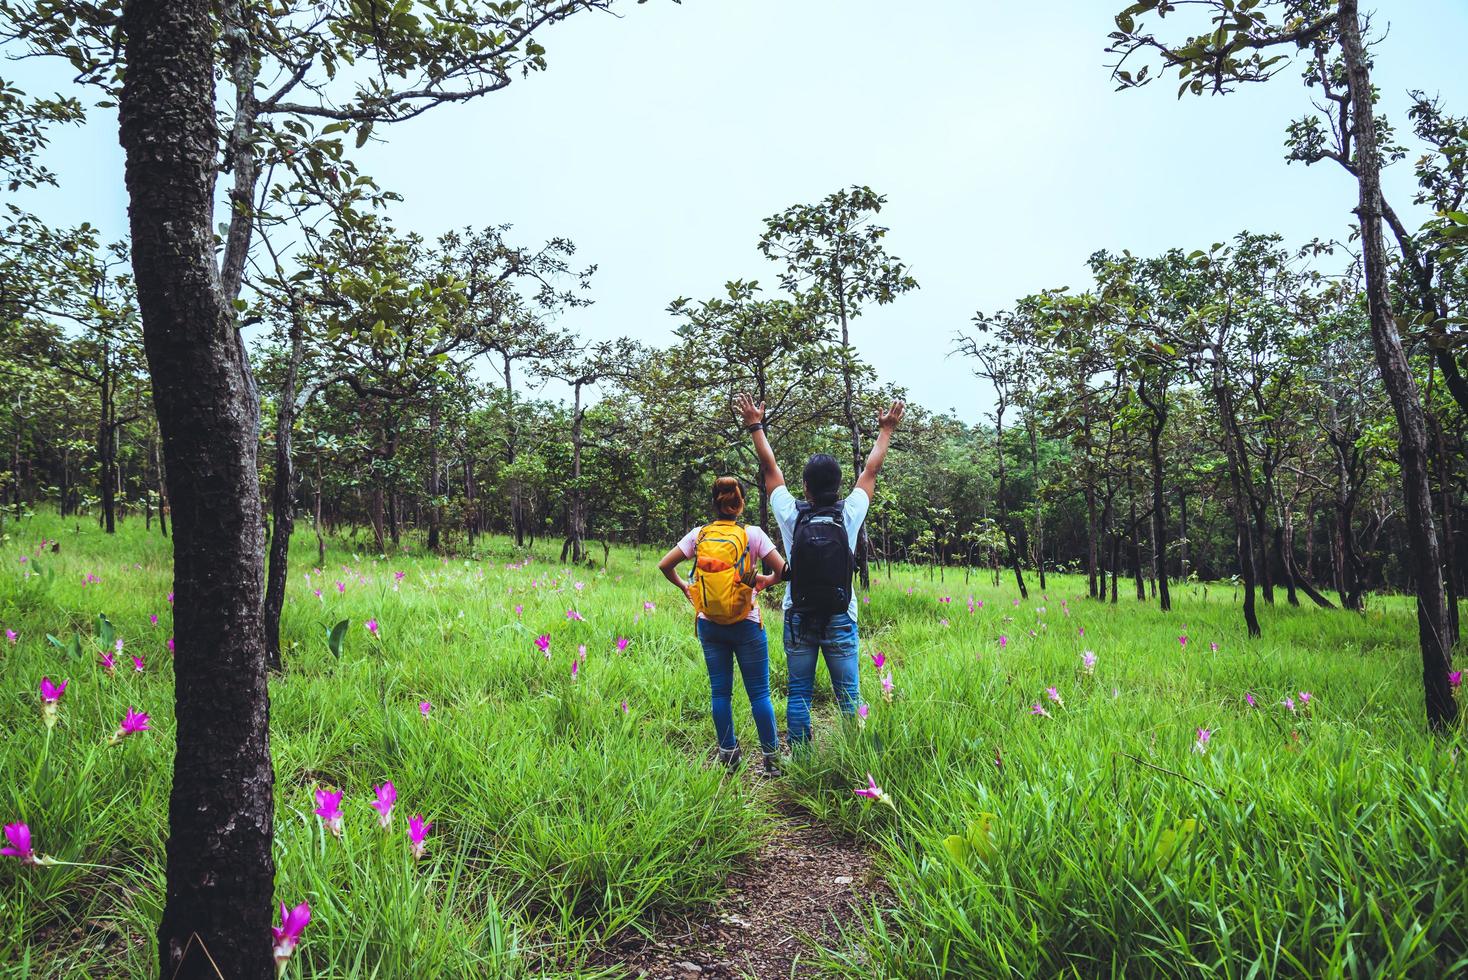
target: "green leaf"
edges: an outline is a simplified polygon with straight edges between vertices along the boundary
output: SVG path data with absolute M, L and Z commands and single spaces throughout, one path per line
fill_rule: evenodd
M 1180 851 L 1185 850 L 1196 835 L 1198 828 L 1198 820 L 1190 818 L 1176 822 L 1174 827 L 1163 831 L 1154 850 L 1154 856 L 1159 864 L 1166 864 Z
M 997 854 L 997 847 L 993 840 L 993 826 L 998 817 L 992 812 L 981 812 L 977 820 L 969 822 L 967 829 L 967 842 L 974 852 L 986 863 L 992 860 Z
M 327 644 L 331 653 L 340 660 L 342 653 L 342 646 L 343 640 L 349 626 L 349 620 L 344 619 L 329 630 L 327 636 Z
M 97 629 L 99 642 L 104 651 L 113 648 L 115 637 L 115 630 L 105 614 L 99 613 L 97 617 Z
M 961 864 L 967 864 L 971 849 L 966 839 L 958 835 L 950 835 L 943 840 L 943 846 L 953 860 Z

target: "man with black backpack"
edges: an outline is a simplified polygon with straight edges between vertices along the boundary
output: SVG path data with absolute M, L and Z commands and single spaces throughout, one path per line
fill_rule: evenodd
M 786 574 L 790 580 L 784 601 L 783 643 L 788 667 L 787 733 L 793 746 L 810 742 L 810 713 L 818 655 L 824 657 L 841 711 L 854 715 L 862 703 L 859 690 L 858 603 L 853 583 L 856 546 L 892 436 L 904 413 L 904 402 L 896 401 L 878 417 L 879 435 L 851 494 L 841 499 L 841 465 L 827 453 L 811 456 L 803 471 L 804 500 L 799 501 L 790 493 L 764 431 L 765 406 L 742 393 L 735 398 L 735 407 L 754 441 L 772 511 L 779 525 L 787 557 Z

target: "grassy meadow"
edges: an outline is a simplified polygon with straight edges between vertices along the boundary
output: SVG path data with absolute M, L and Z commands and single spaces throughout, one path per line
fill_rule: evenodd
M 1058 576 L 1020 602 L 1011 581 L 908 568 L 879 573 L 862 607 L 864 722 L 835 724 L 823 669 L 819 746 L 791 760 L 784 778 L 763 789 L 711 767 L 707 680 L 688 609 L 653 567 L 662 549 L 613 549 L 608 568 L 565 569 L 547 547 L 524 555 L 495 540 L 474 557 L 365 553 L 366 539 L 332 541 L 322 570 L 305 536 L 294 556 L 284 628 L 286 671 L 271 683 L 277 808 L 277 897 L 289 905 L 309 900 L 313 918 L 289 967 L 290 977 L 592 976 L 592 954 L 612 936 L 712 906 L 726 876 L 769 834 L 775 795 L 871 846 L 888 885 L 821 960 L 832 974 L 856 977 L 1215 976 L 1444 977 L 1468 972 L 1468 795 L 1462 742 L 1425 735 L 1413 617 L 1406 601 L 1374 597 L 1366 615 L 1283 606 L 1262 609 L 1264 639 L 1247 641 L 1231 587 L 1178 586 L 1171 615 L 1126 597 L 1115 607 L 1086 600 L 1084 579 Z M 111 539 L 93 525 L 44 516 L 4 526 L 0 575 L 0 669 L 0 823 L 27 822 L 49 867 L 0 858 L 0 977 L 154 977 L 171 759 L 170 544 L 132 519 Z M 314 813 L 318 787 L 343 790 L 343 835 L 334 837 Z M 776 709 L 783 718 L 785 678 L 776 611 L 769 616 Z M 390 779 L 399 794 L 389 830 L 369 806 L 376 786 Z M 41 678 L 68 682 L 51 729 L 42 722 Z M 111 740 L 128 707 L 150 714 L 150 730 Z M 405 830 L 414 813 L 433 823 L 418 861 Z M 734 712 L 743 742 L 755 742 L 741 691 Z M 854 795 L 872 774 L 886 801 Z M 336 653 L 327 634 L 342 619 L 350 623 Z

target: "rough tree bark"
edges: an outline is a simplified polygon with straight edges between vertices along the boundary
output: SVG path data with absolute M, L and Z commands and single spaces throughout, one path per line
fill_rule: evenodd
M 231 307 L 225 300 L 214 258 L 213 199 L 218 138 L 214 100 L 214 22 L 206 0 L 127 0 L 121 14 L 127 72 L 120 103 L 120 138 L 125 152 L 133 264 L 174 520 L 176 745 L 166 850 L 166 895 L 158 932 L 160 976 L 182 980 L 218 978 L 217 963 L 234 979 L 267 980 L 275 974 L 270 937 L 274 870 L 272 851 L 273 781 L 268 741 L 268 696 L 261 622 L 263 525 L 256 470 L 257 405 Z
M 1350 88 L 1359 193 L 1358 207 L 1372 343 L 1384 385 L 1391 401 L 1398 426 L 1400 467 L 1404 488 L 1404 515 L 1411 547 L 1407 558 L 1415 581 L 1426 712 L 1429 728 L 1440 732 L 1456 722 L 1457 708 L 1448 680 L 1451 653 L 1440 558 L 1428 473 L 1427 433 L 1422 405 L 1392 311 L 1388 265 L 1383 236 L 1383 213 L 1377 133 L 1369 66 L 1362 42 L 1357 0 L 1340 0 L 1338 8 L 1341 46 Z

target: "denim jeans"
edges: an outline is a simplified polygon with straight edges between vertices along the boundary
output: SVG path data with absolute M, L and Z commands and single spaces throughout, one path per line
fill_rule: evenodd
M 785 618 L 783 640 L 788 665 L 789 693 L 787 704 L 787 728 L 792 744 L 807 742 L 811 739 L 810 712 L 813 695 L 818 652 L 823 654 L 840 709 L 844 713 L 854 715 L 860 706 L 858 636 L 856 624 L 846 612 L 824 617 L 787 611 Z
M 768 645 L 763 626 L 747 619 L 731 625 L 723 625 L 699 618 L 697 622 L 697 633 L 703 648 L 711 686 L 713 720 L 720 749 L 734 749 L 737 745 L 732 714 L 733 665 L 737 661 L 753 715 L 762 750 L 771 753 L 778 750 L 779 742 L 773 706 L 770 698 Z

